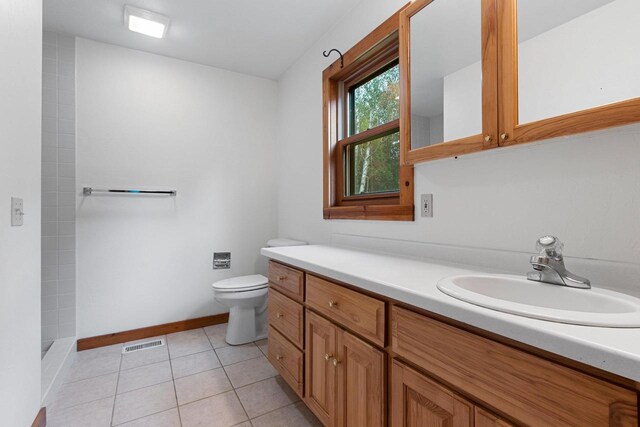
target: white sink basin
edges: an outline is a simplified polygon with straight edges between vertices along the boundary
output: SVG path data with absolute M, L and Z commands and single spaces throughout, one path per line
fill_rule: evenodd
M 640 299 L 616 292 L 596 288 L 586 289 L 577 289 L 531 281 L 521 276 L 503 275 L 464 275 L 446 278 L 439 281 L 437 285 L 439 290 L 450 296 L 469 303 L 495 310 L 522 316 L 563 323 L 604 327 L 620 327 L 631 328 L 640 327 Z

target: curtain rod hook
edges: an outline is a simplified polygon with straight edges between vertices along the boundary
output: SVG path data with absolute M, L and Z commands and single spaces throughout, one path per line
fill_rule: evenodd
M 338 53 L 340 56 L 341 65 L 340 68 L 343 68 L 344 66 L 344 61 L 343 54 L 337 49 L 334 48 L 328 51 L 323 51 L 323 56 L 325 57 L 329 57 L 331 53 L 332 52 L 334 51 Z

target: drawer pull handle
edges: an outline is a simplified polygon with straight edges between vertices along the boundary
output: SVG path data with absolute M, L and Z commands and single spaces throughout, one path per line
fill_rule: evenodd
M 276 360 L 280 361 L 280 360 L 284 359 L 284 357 L 280 355 L 276 355 Z
M 284 281 L 286 278 L 286 276 L 277 276 L 277 280 L 280 281 Z
M 338 359 L 334 357 L 332 360 L 332 363 L 334 367 L 336 367 L 342 362 L 338 360 Z
M 324 357 L 326 361 L 330 361 L 333 357 L 332 355 L 327 353 Z
M 338 306 L 338 302 L 334 301 L 329 301 L 328 305 L 329 305 L 330 308 L 336 308 Z
M 284 314 L 283 314 L 279 312 L 276 313 L 276 318 L 279 319 L 284 317 Z

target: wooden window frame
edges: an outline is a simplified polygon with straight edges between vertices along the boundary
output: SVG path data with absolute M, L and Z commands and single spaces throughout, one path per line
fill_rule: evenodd
M 328 219 L 348 219 L 410 221 L 414 221 L 413 187 L 413 166 L 399 163 L 399 192 L 344 196 L 345 182 L 343 153 L 346 146 L 356 143 L 369 141 L 395 132 L 399 133 L 401 151 L 403 145 L 399 119 L 353 135 L 348 135 L 349 118 L 347 109 L 349 89 L 367 80 L 378 71 L 394 61 L 399 61 L 399 43 L 398 36 L 400 11 L 398 11 L 343 55 L 345 64 L 342 68 L 339 59 L 323 71 L 323 218 Z

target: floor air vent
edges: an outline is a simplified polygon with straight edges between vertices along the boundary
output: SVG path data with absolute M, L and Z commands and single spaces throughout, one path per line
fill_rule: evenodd
M 133 345 L 124 346 L 121 354 L 128 354 L 134 352 L 153 348 L 165 345 L 164 340 L 160 339 L 161 340 L 156 340 L 137 344 Z

